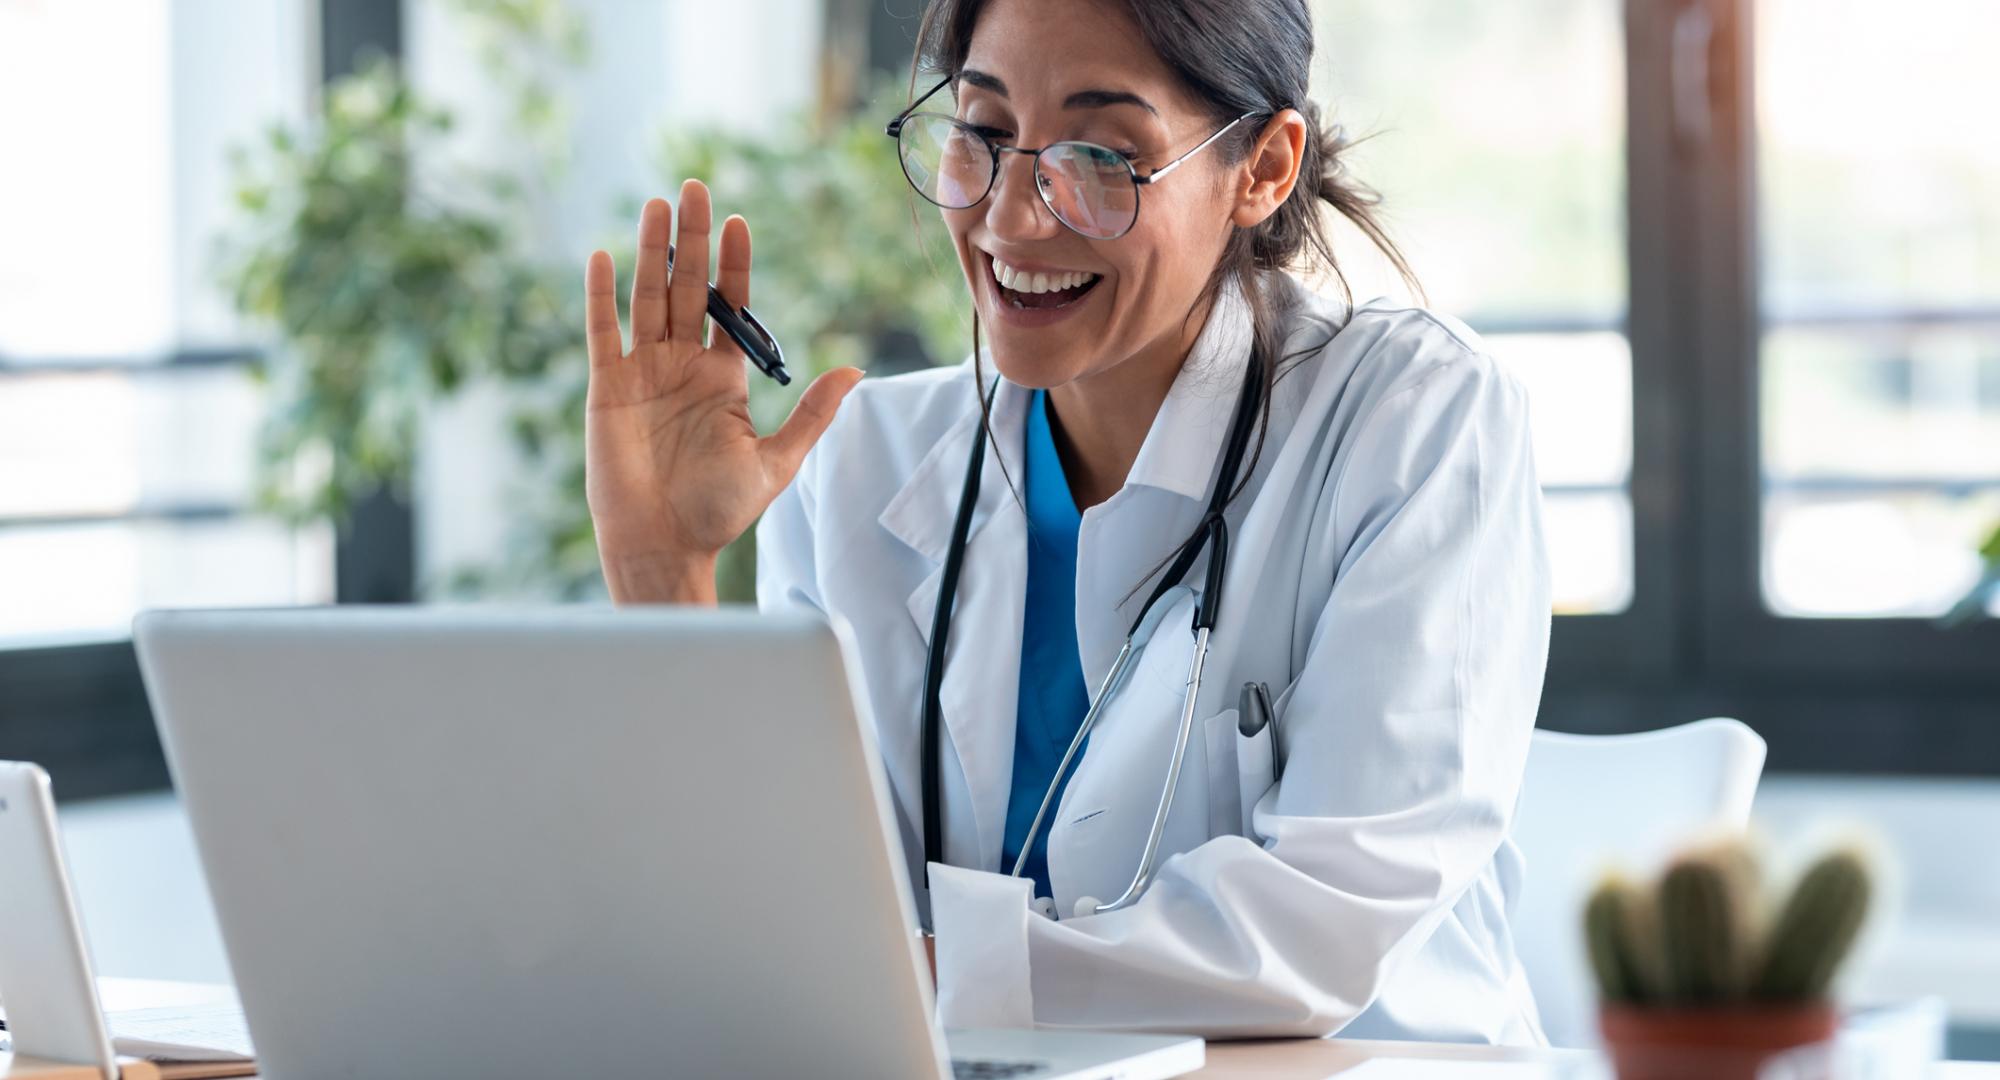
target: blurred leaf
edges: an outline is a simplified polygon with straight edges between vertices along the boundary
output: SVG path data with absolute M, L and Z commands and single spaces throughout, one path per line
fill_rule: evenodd
M 517 210 L 509 198 L 477 210 L 421 198 L 414 176 L 421 134 L 449 124 L 450 114 L 421 102 L 392 63 L 377 57 L 327 88 L 321 113 L 303 130 L 274 126 L 260 143 L 234 150 L 237 216 L 222 240 L 219 276 L 242 311 L 274 325 L 284 338 L 261 373 L 272 388 L 257 487 L 266 506 L 295 519 L 341 514 L 369 491 L 405 485 L 413 466 L 419 420 L 427 404 L 506 367 L 513 373 L 540 374 L 573 343 L 511 322 L 508 312 L 521 285 L 558 276 L 514 248 L 507 215 Z M 306 473 L 294 467 L 300 458 L 324 458 L 330 467 Z M 519 188 L 505 181 L 483 184 L 481 189 L 506 194 Z M 574 320 L 581 312 L 558 311 L 550 317 Z
M 587 384 L 578 268 L 544 264 L 524 250 L 530 184 L 544 183 L 562 159 L 569 111 L 550 74 L 584 54 L 584 24 L 556 0 L 450 0 L 523 125 L 525 169 L 467 169 L 439 160 L 430 136 L 453 125 L 452 114 L 419 98 L 392 63 L 378 57 L 329 87 L 310 126 L 278 127 L 236 154 L 236 217 L 222 244 L 221 278 L 241 310 L 275 326 L 283 338 L 259 373 L 270 389 L 257 486 L 263 505 L 294 519 L 344 516 L 373 490 L 407 488 L 426 407 L 478 383 L 501 384 L 514 404 L 506 433 L 522 457 L 506 558 L 498 565 L 455 572 L 439 584 L 451 590 L 578 599 L 603 596 L 583 482 L 583 408 Z M 880 122 L 900 106 L 902 90 L 885 86 L 877 106 L 825 127 L 804 109 L 767 135 L 718 130 L 672 132 L 661 139 L 662 186 L 672 191 L 680 174 L 706 178 L 720 214 L 742 213 L 757 234 L 752 306 L 783 343 L 797 378 L 789 389 L 752 375 L 752 413 L 767 430 L 783 418 L 810 377 L 839 364 L 911 366 L 962 359 L 970 344 L 969 308 L 955 254 L 935 212 L 909 190 Z M 725 551 L 718 580 L 725 599 L 744 601 L 754 595 L 754 536 Z M 640 200 L 622 198 L 604 227 L 627 236 Z M 475 192 L 480 201 L 466 206 L 430 193 L 447 176 L 446 192 Z M 629 250 L 620 253 L 618 293 L 627 295 L 633 263 Z

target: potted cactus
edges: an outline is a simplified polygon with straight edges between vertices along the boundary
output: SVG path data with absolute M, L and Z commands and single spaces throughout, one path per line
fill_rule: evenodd
M 1643 885 L 1614 873 L 1592 893 L 1584 917 L 1589 957 L 1600 989 L 1602 1034 L 1620 1080 L 1656 1080 L 1692 1076 L 1729 1080 L 1754 1080 L 1765 1061 L 1794 1048 L 1830 1040 L 1839 1016 L 1829 996 L 1833 978 L 1859 935 L 1873 890 L 1870 862 L 1860 849 L 1849 846 L 1829 851 L 1809 867 L 1780 904 L 1767 905 L 1760 864 L 1753 849 L 1737 839 L 1680 854 L 1653 883 Z

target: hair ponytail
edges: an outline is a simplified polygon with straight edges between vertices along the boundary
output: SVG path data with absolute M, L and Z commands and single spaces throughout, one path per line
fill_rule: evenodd
M 1344 296 L 1351 302 L 1351 290 L 1333 250 L 1326 213 L 1330 209 L 1355 226 L 1390 262 L 1413 291 L 1421 293 L 1414 274 L 1375 213 L 1382 200 L 1377 192 L 1352 177 L 1346 157 L 1354 144 L 1340 124 L 1323 125 L 1318 105 L 1308 100 L 1296 105 L 1308 129 L 1298 183 L 1288 199 L 1264 222 L 1250 231 L 1249 264 L 1260 270 L 1306 269 L 1315 264 L 1326 266 L 1340 284 Z

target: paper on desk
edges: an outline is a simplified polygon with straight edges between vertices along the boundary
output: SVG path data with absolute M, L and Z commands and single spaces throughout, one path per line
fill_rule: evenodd
M 114 1011 L 107 1014 L 115 1048 L 119 1053 L 159 1061 L 250 1061 L 255 1055 L 241 1010 L 231 1005 L 179 1006 Z
M 1553 1080 L 1562 1074 L 1547 1064 L 1532 1062 L 1507 1062 L 1406 1058 L 1378 1058 L 1337 1074 L 1334 1080 Z
M 247 1076 L 256 1073 L 253 1049 L 241 1011 L 231 1003 L 201 1006 L 176 1006 L 112 1011 L 105 1014 L 113 1037 L 113 1049 L 120 1055 L 142 1058 L 155 1064 L 164 1080 Z M 11 1050 L 10 1034 L 0 1030 L 0 1051 Z

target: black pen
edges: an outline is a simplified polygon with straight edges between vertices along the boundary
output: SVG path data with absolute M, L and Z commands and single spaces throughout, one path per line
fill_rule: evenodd
M 715 285 L 707 283 L 707 314 L 746 354 L 758 370 L 781 385 L 788 385 L 791 379 L 784 365 L 782 350 L 775 338 L 756 318 L 747 306 L 740 309 L 733 308 Z M 667 249 L 668 271 L 673 270 L 675 247 L 670 243 Z

